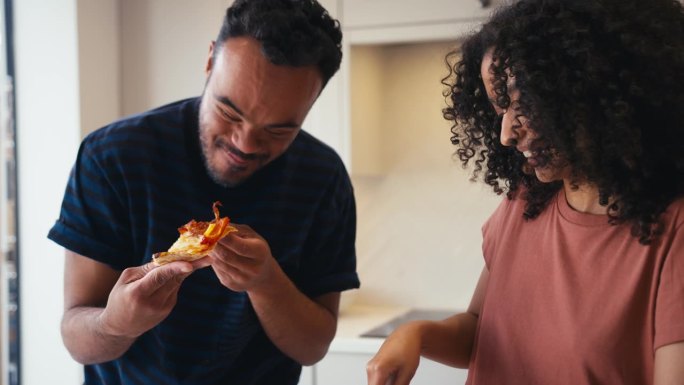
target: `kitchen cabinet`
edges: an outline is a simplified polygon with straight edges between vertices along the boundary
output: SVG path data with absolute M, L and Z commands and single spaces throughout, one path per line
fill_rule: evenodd
M 420 41 L 453 40 L 475 29 L 477 25 L 487 18 L 497 6 L 509 0 L 486 0 L 487 4 L 485 7 L 480 0 L 338 0 L 336 4 L 345 38 L 345 45 L 361 44 L 404 43 Z
M 310 112 L 303 126 L 309 132 L 336 150 L 351 171 L 350 83 L 351 47 L 358 45 L 400 44 L 442 41 L 454 41 L 477 28 L 498 5 L 509 0 L 491 0 L 489 6 L 483 7 L 479 0 L 320 0 L 321 4 L 335 17 L 340 20 L 343 33 L 343 58 L 339 72 L 329 82 Z
M 385 26 L 409 25 L 452 22 L 460 20 L 477 19 L 483 19 L 489 14 L 492 5 L 484 6 L 480 0 L 430 0 L 426 1 L 408 0 L 342 0 L 342 24 L 345 29 L 375 28 Z

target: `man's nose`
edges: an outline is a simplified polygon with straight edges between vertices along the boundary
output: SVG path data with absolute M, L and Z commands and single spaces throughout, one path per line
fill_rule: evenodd
M 232 138 L 233 142 L 237 149 L 246 154 L 258 153 L 260 145 L 260 141 L 257 134 L 256 129 L 247 125 L 243 125 L 243 126 L 237 129 L 233 133 Z

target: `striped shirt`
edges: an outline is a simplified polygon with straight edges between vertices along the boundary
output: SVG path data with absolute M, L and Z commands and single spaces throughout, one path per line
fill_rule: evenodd
M 238 186 L 227 188 L 212 182 L 204 165 L 199 140 L 198 115 L 199 99 L 188 99 L 115 122 L 90 134 L 82 143 L 68 183 L 59 218 L 47 236 L 65 248 L 120 270 L 149 262 L 152 253 L 166 250 L 178 236 L 177 228 L 191 219 L 212 220 L 211 204 L 217 200 L 222 202 L 221 212 L 236 223 L 247 224 L 268 241 L 273 255 L 296 286 L 309 297 L 359 287 L 354 247 L 356 222 L 354 197 L 349 177 L 338 155 L 331 149 L 302 130 L 288 150 Z M 189 276 L 180 289 L 177 304 L 169 316 L 157 326 L 141 336 L 121 358 L 110 362 L 85 367 L 85 384 L 241 384 L 297 384 L 301 366 L 280 352 L 266 336 L 245 293 L 234 292 L 221 285 L 212 269 L 201 269 Z

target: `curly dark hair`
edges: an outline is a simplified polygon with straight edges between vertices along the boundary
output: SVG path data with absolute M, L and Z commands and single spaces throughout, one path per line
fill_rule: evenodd
M 507 73 L 514 78 L 521 95 L 516 112 L 529 120 L 529 126 L 546 146 L 562 157 L 571 167 L 575 188 L 578 181 L 591 183 L 599 188 L 600 204 L 607 206 L 610 224 L 632 223 L 632 233 L 643 244 L 649 244 L 660 232 L 659 217 L 671 202 L 684 194 L 684 12 L 682 5 L 676 0 L 522 0 L 496 12 L 480 30 L 466 39 L 460 48 L 446 56 L 451 71 L 443 81 L 447 88 L 448 107 L 443 110 L 444 118 L 453 121 L 451 142 L 457 146 L 456 154 L 465 168 L 474 157 L 473 179 L 480 177 L 499 194 L 506 193 L 509 199 L 524 187 L 526 203 L 525 218 L 532 219 L 539 215 L 562 186 L 562 182 L 543 183 L 524 171 L 525 158 L 519 152 L 500 143 L 500 122 L 487 97 L 480 71 L 483 56 L 488 49 L 493 48 L 493 63 L 489 71 L 493 74 L 497 105 L 505 111 L 511 104 L 506 87 Z
M 341 43 L 342 35 L 339 22 L 331 17 L 325 9 L 315 0 L 237 0 L 227 10 L 216 41 L 219 48 L 228 38 L 248 36 L 260 41 L 265 57 L 274 64 L 299 67 L 314 65 L 318 67 L 321 74 L 324 86 L 339 68 L 342 56 Z M 218 53 L 218 49 L 214 51 L 214 57 Z

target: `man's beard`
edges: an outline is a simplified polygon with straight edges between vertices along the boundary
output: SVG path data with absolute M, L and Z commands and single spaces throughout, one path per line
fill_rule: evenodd
M 269 157 L 268 154 L 245 154 L 240 151 L 219 137 L 212 141 L 211 138 L 207 138 L 201 126 L 200 121 L 200 144 L 202 152 L 202 156 L 205 168 L 212 181 L 226 188 L 234 187 L 242 183 L 267 163 Z M 245 171 L 247 167 L 229 165 L 228 172 L 221 172 L 212 163 L 212 152 L 215 156 L 219 152 L 229 152 L 243 159 L 258 162 L 259 166 L 253 173 L 236 178 L 231 178 L 231 176 L 239 175 Z
M 225 173 L 220 172 L 212 163 L 211 158 L 212 151 L 215 155 L 217 151 L 225 151 L 216 145 L 207 138 L 203 136 L 200 130 L 200 142 L 202 153 L 203 162 L 206 170 L 213 182 L 225 188 L 234 187 L 240 184 L 244 180 L 234 180 L 226 176 Z M 228 171 L 241 171 L 237 169 L 232 170 L 232 165 Z

